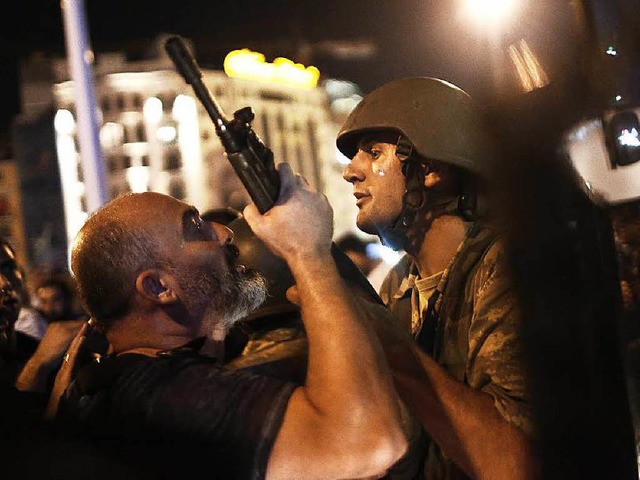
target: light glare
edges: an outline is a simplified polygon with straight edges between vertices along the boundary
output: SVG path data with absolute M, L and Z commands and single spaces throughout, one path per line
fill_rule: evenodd
M 68 110 L 64 109 L 57 110 L 54 120 L 54 127 L 57 132 L 62 135 L 70 135 L 74 133 L 75 129 L 75 121 L 72 113 Z
M 177 133 L 175 127 L 169 125 L 165 125 L 158 128 L 156 132 L 157 137 L 161 142 L 168 143 L 172 142 L 177 138 Z
M 514 10 L 517 0 L 466 0 L 466 9 L 470 19 L 474 22 L 482 25 L 486 25 L 489 27 L 505 20 Z
M 159 98 L 155 97 L 150 97 L 145 101 L 143 109 L 143 114 L 147 122 L 152 123 L 159 123 L 162 117 L 163 113 L 163 106 L 162 102 Z
M 638 131 L 634 128 L 632 128 L 631 131 L 624 129 L 621 134 L 618 138 L 619 143 L 623 146 L 636 147 L 640 147 L 640 141 Z
M 148 191 L 149 181 L 150 178 L 149 167 L 145 166 L 131 166 L 126 171 L 126 175 L 127 181 L 132 192 L 136 193 L 140 193 Z

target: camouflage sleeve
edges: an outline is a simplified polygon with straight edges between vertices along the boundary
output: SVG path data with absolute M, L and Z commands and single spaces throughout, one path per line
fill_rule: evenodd
M 532 433 L 531 409 L 521 332 L 522 314 L 508 272 L 505 252 L 500 244 L 496 243 L 488 251 L 474 277 L 471 287 L 467 292 L 467 299 L 473 299 L 474 306 L 469 333 L 469 347 L 467 369 L 467 378 L 471 387 L 481 389 L 493 397 L 495 406 L 504 418 L 528 433 Z

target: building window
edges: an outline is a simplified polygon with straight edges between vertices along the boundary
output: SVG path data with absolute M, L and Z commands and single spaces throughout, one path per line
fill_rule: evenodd
M 114 155 L 109 155 L 107 158 L 107 163 L 110 174 L 119 171 L 122 167 L 121 168 L 120 156 L 116 154 L 112 154 Z
M 104 97 L 100 103 L 100 107 L 104 114 L 106 114 L 110 113 L 111 110 L 109 101 L 108 97 Z
M 146 140 L 146 133 L 143 122 L 139 122 L 136 126 L 136 138 L 138 142 L 145 142 Z
M 165 165 L 164 170 L 176 170 L 180 169 L 181 165 L 179 153 L 175 152 L 170 152 L 165 155 L 164 162 Z
M 170 189 L 170 195 L 177 199 L 182 200 L 185 198 L 185 190 L 184 183 L 180 180 L 176 180 L 172 182 Z

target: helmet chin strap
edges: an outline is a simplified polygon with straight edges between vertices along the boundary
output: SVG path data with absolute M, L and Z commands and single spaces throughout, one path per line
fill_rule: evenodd
M 402 171 L 406 179 L 406 188 L 403 198 L 402 210 L 397 218 L 390 227 L 381 230 L 380 237 L 383 244 L 394 250 L 406 250 L 410 245 L 407 233 L 409 228 L 413 223 L 417 214 L 426 205 L 428 193 L 424 185 L 424 181 L 429 169 L 428 165 L 412 157 L 412 145 L 400 134 L 396 147 L 396 154 L 401 162 Z M 476 219 L 475 208 L 476 197 L 475 193 L 465 186 L 464 191 L 457 200 L 449 200 L 440 204 L 434 203 L 434 208 L 428 221 L 429 225 L 436 218 L 443 215 L 457 215 L 466 221 L 472 221 Z
M 403 201 L 403 210 L 393 224 L 382 231 L 380 236 L 383 244 L 397 251 L 399 250 L 410 251 L 410 247 L 411 243 L 408 234 L 408 230 L 414 222 L 420 208 L 414 208 Z M 422 227 L 425 231 L 435 219 L 444 215 L 457 215 L 468 221 L 472 220 L 461 214 L 460 205 L 460 199 L 454 199 L 445 201 L 441 203 L 431 202 L 433 206 Z M 423 205 L 426 204 L 429 194 L 423 187 L 422 191 Z
M 381 240 L 384 245 L 397 251 L 403 249 L 407 246 L 408 240 L 406 233 L 408 228 L 413 222 L 418 211 L 424 207 L 426 200 L 426 192 L 424 188 L 424 181 L 427 171 L 427 165 L 412 159 L 413 148 L 411 144 L 403 135 L 399 135 L 395 153 L 401 163 L 402 172 L 406 179 L 406 188 L 403 197 L 402 211 L 390 227 L 383 229 L 380 233 Z

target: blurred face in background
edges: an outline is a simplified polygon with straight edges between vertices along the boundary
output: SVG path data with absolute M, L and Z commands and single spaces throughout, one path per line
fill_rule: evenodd
M 53 285 L 48 285 L 37 288 L 35 301 L 38 309 L 46 318 L 49 321 L 53 321 L 61 319 L 65 316 L 67 309 L 65 294 L 59 286 Z

